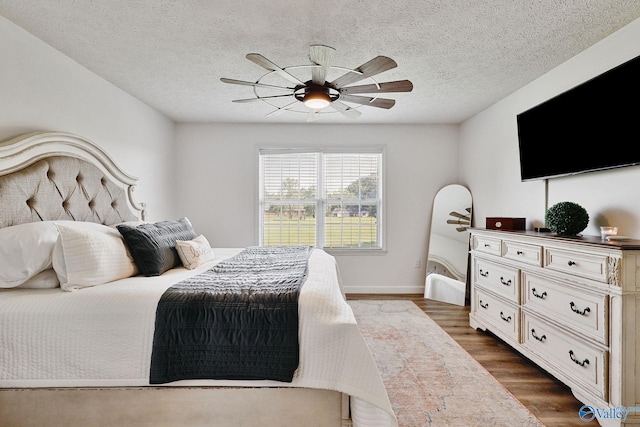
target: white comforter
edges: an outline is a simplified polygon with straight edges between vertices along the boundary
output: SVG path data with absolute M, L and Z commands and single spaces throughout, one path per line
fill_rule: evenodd
M 215 260 L 194 270 L 175 268 L 158 277 L 134 277 L 72 292 L 64 292 L 59 289 L 26 290 L 16 289 L 0 291 L 0 388 L 110 386 L 119 387 L 148 385 L 156 306 L 163 292 L 174 283 L 212 267 L 213 264 L 238 253 L 241 249 L 214 248 Z M 351 395 L 352 414 L 355 425 L 378 426 L 393 426 L 397 423 L 381 378 L 369 351 L 359 331 L 351 309 L 343 297 L 334 258 L 322 250 L 314 250 L 310 258 L 309 275 L 300 293 L 300 364 L 291 383 L 269 381 L 187 380 L 166 385 L 266 386 L 303 387 L 337 390 Z

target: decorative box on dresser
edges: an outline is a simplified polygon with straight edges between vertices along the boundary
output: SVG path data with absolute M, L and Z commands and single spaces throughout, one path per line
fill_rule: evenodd
M 573 395 L 600 415 L 597 420 L 604 426 L 625 426 L 640 423 L 640 240 L 621 240 L 609 242 L 593 236 L 562 237 L 549 233 L 471 229 L 471 298 L 470 325 L 474 328 L 490 331 L 571 388 Z M 624 420 L 621 409 L 638 409 L 629 413 Z

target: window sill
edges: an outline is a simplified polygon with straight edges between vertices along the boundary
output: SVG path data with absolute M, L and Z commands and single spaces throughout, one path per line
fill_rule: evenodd
M 387 255 L 387 250 L 378 248 L 373 249 L 355 248 L 357 249 L 343 248 L 323 248 L 324 251 L 333 256 L 376 256 Z

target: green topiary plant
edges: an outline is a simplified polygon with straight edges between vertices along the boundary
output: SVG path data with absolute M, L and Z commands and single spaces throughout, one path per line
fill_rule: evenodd
M 547 227 L 553 232 L 559 235 L 573 236 L 578 234 L 587 227 L 589 220 L 589 216 L 586 210 L 578 204 L 566 201 L 555 204 L 546 211 L 545 220 Z

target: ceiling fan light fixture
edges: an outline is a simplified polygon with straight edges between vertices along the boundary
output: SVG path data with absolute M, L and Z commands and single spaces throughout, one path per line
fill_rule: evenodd
M 331 99 L 328 93 L 324 91 L 308 91 L 303 98 L 303 102 L 308 108 L 313 109 L 322 109 L 326 107 L 331 103 Z

